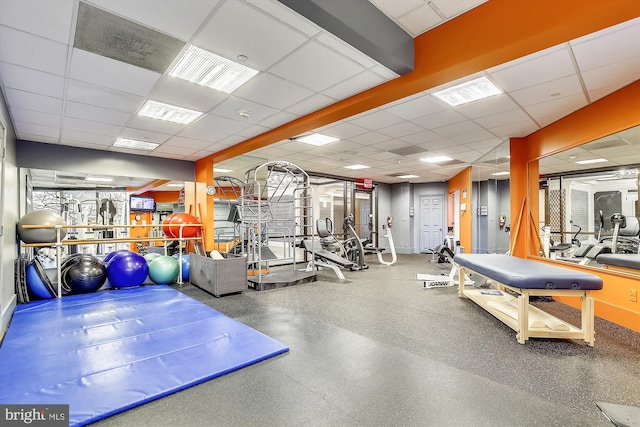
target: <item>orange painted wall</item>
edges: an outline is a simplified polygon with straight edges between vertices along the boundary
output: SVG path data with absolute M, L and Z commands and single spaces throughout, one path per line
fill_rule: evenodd
M 511 140 L 511 215 L 515 218 L 524 200 L 525 206 L 525 220 L 520 223 L 521 229 L 519 233 L 512 233 L 512 246 L 515 247 L 514 254 L 524 258 L 534 258 L 543 262 L 553 262 L 534 257 L 529 254 L 535 253 L 538 217 L 538 185 L 537 160 L 544 156 L 556 153 L 640 124 L 640 80 L 625 87 L 524 138 Z M 596 268 L 563 264 L 568 268 L 595 273 L 605 281 L 603 290 L 593 293 L 596 315 L 640 333 L 640 302 L 630 302 L 630 289 L 640 290 L 640 276 L 632 276 Z M 562 301 L 577 306 L 577 301 L 565 298 L 557 298 Z M 530 215 L 534 220 L 527 220 Z
M 471 231 L 472 225 L 472 220 L 473 216 L 471 212 L 472 189 L 471 172 L 471 167 L 467 167 L 448 182 L 448 190 L 449 194 L 459 191 L 460 197 L 460 203 L 466 203 L 467 207 L 467 211 L 461 214 L 459 219 L 453 218 L 454 221 L 458 221 L 460 225 L 460 244 L 466 251 L 470 251 L 472 247 L 472 235 Z M 466 190 L 467 198 L 463 200 L 463 194 Z

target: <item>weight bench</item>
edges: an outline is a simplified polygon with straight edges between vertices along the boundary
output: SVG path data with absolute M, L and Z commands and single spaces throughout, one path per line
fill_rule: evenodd
M 616 254 L 608 253 L 598 255 L 596 259 L 597 263 L 603 264 L 606 269 L 621 271 L 634 274 L 640 274 L 640 254 L 626 253 Z
M 515 331 L 518 342 L 522 345 L 530 338 L 582 339 L 590 346 L 594 346 L 594 319 L 593 302 L 589 291 L 602 289 L 603 285 L 602 279 L 595 275 L 506 255 L 494 254 L 458 254 L 453 258 L 460 268 L 459 277 L 465 277 L 465 269 L 497 282 L 497 289 L 465 289 L 464 280 L 459 280 L 458 296 L 469 298 Z M 581 329 L 576 327 L 553 316 L 529 304 L 530 296 L 578 296 L 582 301 Z
M 312 264 L 315 263 L 316 267 L 324 267 L 332 269 L 340 280 L 345 280 L 345 277 L 340 269 L 341 268 L 346 268 L 350 269 L 355 268 L 356 264 L 337 254 L 322 248 L 321 243 L 317 240 L 304 239 L 301 243 L 305 250 L 309 253 L 313 253 L 314 260 L 309 262 L 307 267 L 307 271 L 311 271 L 313 269 Z

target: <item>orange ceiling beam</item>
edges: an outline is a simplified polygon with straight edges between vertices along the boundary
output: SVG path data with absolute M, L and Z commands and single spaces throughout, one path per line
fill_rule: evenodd
M 203 167 L 206 162 L 218 163 L 383 105 L 388 103 L 504 63 L 640 16 L 640 7 L 637 0 L 536 0 L 490 0 L 460 16 L 433 29 L 414 39 L 415 70 L 402 76 L 350 97 L 202 159 L 196 163 L 197 168 Z

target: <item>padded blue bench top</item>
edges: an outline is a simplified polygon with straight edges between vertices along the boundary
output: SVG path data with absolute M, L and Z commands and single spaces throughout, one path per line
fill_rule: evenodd
M 453 261 L 461 266 L 466 267 L 482 275 L 495 280 L 505 285 L 516 288 L 529 289 L 559 289 L 582 290 L 597 290 L 602 289 L 603 285 L 602 279 L 595 275 L 570 269 L 541 263 L 512 256 L 497 254 L 456 254 Z
M 601 254 L 596 257 L 596 261 L 600 264 L 614 265 L 617 266 L 640 270 L 640 254 L 634 254 L 628 253 L 616 254 L 609 253 L 605 254 Z

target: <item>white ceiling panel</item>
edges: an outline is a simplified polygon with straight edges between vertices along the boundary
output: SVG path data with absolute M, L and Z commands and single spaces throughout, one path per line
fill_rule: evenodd
M 379 110 L 365 115 L 361 115 L 349 121 L 352 122 L 351 123 L 369 130 L 376 130 L 397 124 L 402 123 L 402 119 L 386 111 Z
M 285 111 L 292 114 L 299 116 L 305 115 L 317 110 L 327 105 L 333 104 L 336 100 L 327 96 L 323 94 L 316 94 L 286 109 Z
M 302 101 L 315 93 L 298 85 L 269 73 L 261 73 L 234 92 L 235 96 L 255 102 L 275 109 L 282 110 Z
M 156 131 L 172 135 L 177 133 L 184 129 L 186 125 L 173 122 L 136 115 L 132 115 L 130 119 L 127 123 L 127 127 L 143 130 Z
M 272 65 L 280 60 L 306 41 L 307 37 L 284 24 L 268 16 L 261 11 L 245 3 L 236 1 L 227 1 L 219 8 L 211 19 L 193 40 L 193 44 L 199 47 L 210 50 L 224 57 L 234 60 L 241 54 L 247 57 L 246 65 L 261 70 L 266 70 Z
M 582 73 L 583 80 L 586 87 L 589 92 L 604 88 L 614 87 L 619 88 L 640 79 L 640 55 L 636 57 L 626 60 L 613 63 L 609 65 L 593 69 Z
M 618 26 L 613 30 L 609 29 L 603 30 L 590 36 L 582 38 L 570 43 L 577 61 L 578 65 L 582 71 L 586 71 L 620 61 L 627 60 L 638 56 L 638 52 L 640 49 L 640 17 L 628 23 Z
M 63 128 L 76 131 L 91 133 L 116 137 L 121 133 L 122 127 L 108 124 L 88 121 L 71 117 L 65 117 L 63 120 Z
M 69 129 L 63 129 L 61 133 L 61 143 L 77 146 L 77 144 L 71 144 L 71 142 L 84 143 L 90 144 L 96 146 L 100 146 L 104 148 L 110 147 L 113 143 L 115 139 L 111 136 L 106 135 L 102 135 L 94 133 L 82 132 Z
M 211 110 L 211 114 L 213 114 L 242 122 L 247 126 L 258 123 L 268 117 L 278 113 L 277 109 L 272 108 L 239 98 L 231 97 L 226 100 Z M 249 117 L 244 117 L 240 115 L 239 110 L 249 110 Z
M 3 62 L 0 62 L 0 73 L 6 88 L 12 88 L 20 90 L 59 98 L 63 98 L 64 84 L 64 78 L 61 76 Z
M 419 133 L 425 130 L 425 129 L 419 126 L 414 123 L 407 121 L 376 130 L 382 134 L 394 138 L 401 138 L 410 135 Z
M 578 94 L 565 97 L 559 97 L 543 103 L 540 103 L 526 107 L 526 111 L 536 120 L 541 127 L 553 122 L 553 117 L 557 117 L 558 111 L 574 111 L 587 105 L 587 101 L 583 93 Z
M 163 145 L 178 147 L 189 147 L 197 151 L 200 150 L 205 149 L 211 145 L 211 143 L 204 141 L 192 139 L 176 136 L 175 136 L 168 139 Z
M 65 105 L 65 116 L 80 119 L 119 126 L 124 126 L 131 116 L 131 114 L 123 111 L 109 109 L 92 105 L 83 104 L 73 101 L 67 101 Z
M 406 120 L 412 120 L 416 118 L 428 115 L 445 110 L 446 109 L 445 105 L 428 95 L 424 96 L 414 97 L 406 102 L 396 103 L 386 108 L 388 112 Z
M 10 107 L 16 107 L 53 114 L 58 115 L 62 115 L 62 99 L 14 89 L 8 88 L 4 90 L 7 102 Z
M 426 3 L 424 3 L 409 14 L 405 14 L 397 19 L 398 22 L 407 32 L 415 37 L 423 33 L 427 29 L 435 26 L 445 21 L 437 12 Z
M 150 99 L 202 112 L 207 112 L 228 98 L 229 94 L 178 78 L 169 76 L 163 76 L 149 92 L 148 97 Z
M 157 132 L 153 132 L 146 130 L 135 129 L 128 127 L 124 127 L 120 133 L 121 137 L 125 138 L 162 144 L 164 142 L 170 137 L 170 135 Z
M 569 76 L 511 92 L 511 96 L 515 99 L 517 103 L 524 107 L 545 102 L 551 101 L 555 98 L 559 98 L 576 95 L 584 93 L 580 81 L 576 75 Z
M 520 61 L 515 65 L 491 72 L 491 76 L 501 89 L 508 91 L 513 91 L 553 80 L 573 74 L 576 72 L 570 53 L 565 49 L 551 49 L 549 54 L 541 56 L 537 55 L 526 61 Z
M 351 77 L 325 90 L 324 93 L 329 96 L 338 100 L 343 99 L 361 92 L 365 90 L 376 86 L 387 80 L 378 74 L 367 70 Z
M 452 110 L 445 110 L 440 112 L 439 112 L 425 116 L 419 117 L 412 121 L 426 129 L 434 129 L 465 121 L 465 117 L 456 111 Z
M 467 11 L 480 5 L 489 0 L 430 0 L 437 8 L 441 12 L 448 18 L 451 18 Z
M 73 49 L 69 75 L 70 78 L 93 84 L 111 89 L 142 96 L 146 95 L 162 75 L 154 72 L 95 54 L 78 49 Z M 128 76 L 123 79 L 122 76 Z
M 300 48 L 270 69 L 271 72 L 283 78 L 294 82 L 301 86 L 320 92 L 345 80 L 365 70 L 361 65 L 317 42 L 311 41 Z
M 20 30 L 65 44 L 69 43 L 71 35 L 74 0 L 62 0 L 48 1 L 44 2 L 35 0 L 2 0 L 0 3 L 0 24 L 15 28 Z
M 67 92 L 67 99 L 79 102 L 79 103 L 93 105 L 127 113 L 135 113 L 144 101 L 144 97 L 91 84 L 72 79 L 68 79 Z
M 10 108 L 12 118 L 17 122 L 36 124 L 49 127 L 57 128 L 61 128 L 62 117 L 58 115 L 41 112 L 14 107 Z
M 55 139 L 59 137 L 60 133 L 60 127 L 51 127 L 39 124 L 21 122 L 15 121 L 17 131 L 20 133 L 49 137 Z
M 35 69 L 62 76 L 65 75 L 66 67 L 67 53 L 68 49 L 67 45 L 0 25 L 0 61 Z
M 165 33 L 179 38 L 183 40 L 189 40 L 220 0 L 162 0 L 160 5 L 157 0 L 86 0 L 90 3 L 139 23 L 159 30 Z

